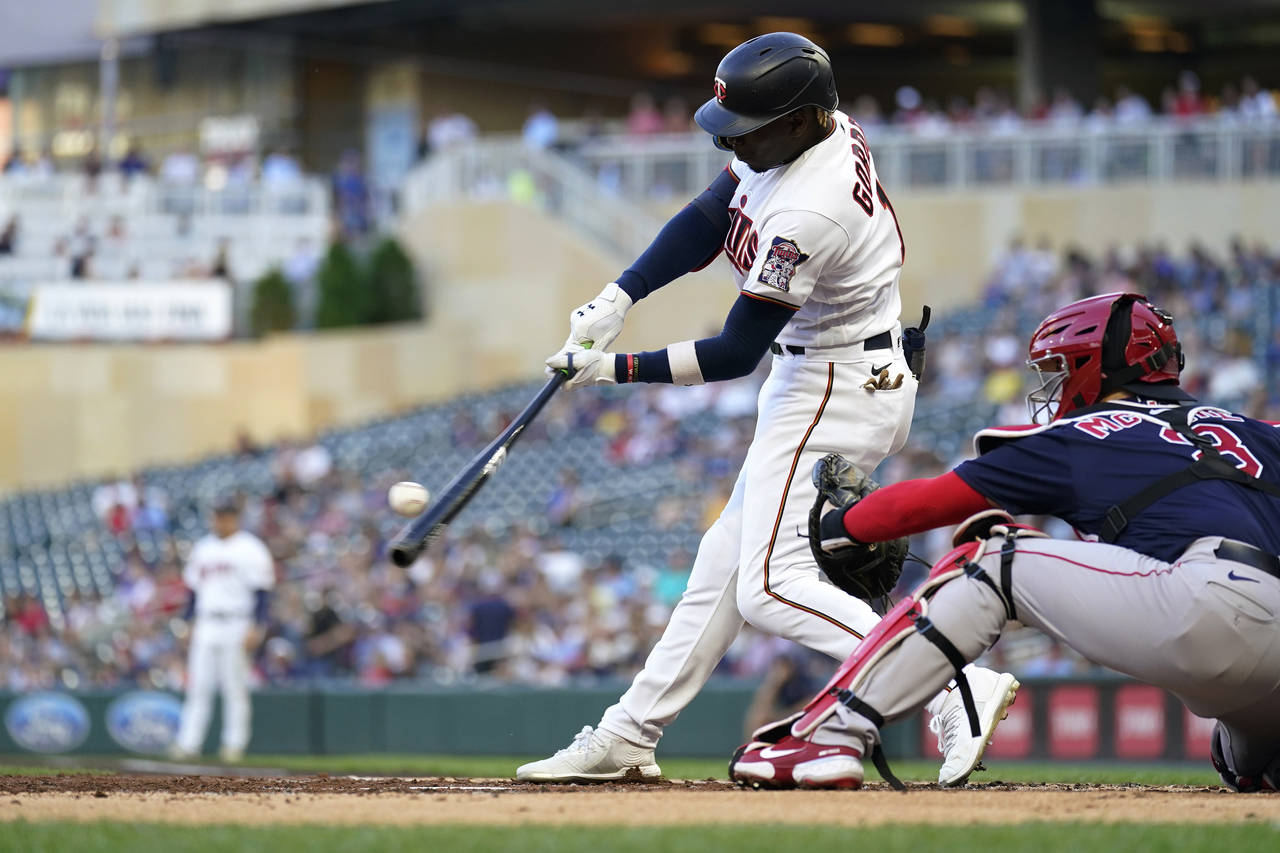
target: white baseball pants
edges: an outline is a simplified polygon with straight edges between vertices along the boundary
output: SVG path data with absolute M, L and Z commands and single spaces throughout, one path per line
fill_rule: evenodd
M 187 690 L 175 744 L 182 752 L 199 753 L 204 742 L 211 714 L 215 690 L 220 689 L 223 699 L 223 722 L 221 745 L 223 749 L 240 752 L 246 749 L 250 736 L 249 663 L 243 644 L 251 625 L 250 616 L 226 618 L 196 617 L 188 657 Z
M 814 462 L 835 451 L 868 473 L 905 444 L 913 412 L 917 385 L 903 357 L 895 329 L 893 350 L 844 353 L 845 361 L 825 361 L 819 352 L 774 355 L 771 373 L 760 390 L 756 431 L 727 506 L 701 541 L 688 584 L 664 632 L 626 693 L 604 713 L 599 727 L 637 744 L 654 747 L 662 732 L 698 693 L 746 621 L 766 632 L 786 638 L 843 661 L 880 617 L 865 603 L 823 580 L 811 553 L 807 535 L 809 510 L 817 494 L 810 478 Z M 868 391 L 861 388 L 876 368 L 888 363 L 890 375 L 903 374 L 903 384 L 896 390 Z

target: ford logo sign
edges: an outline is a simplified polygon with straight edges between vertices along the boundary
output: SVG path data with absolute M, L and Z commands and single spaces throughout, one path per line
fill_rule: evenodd
M 106 713 L 106 727 L 109 735 L 116 743 L 127 750 L 140 753 L 162 753 L 172 744 L 178 730 L 181 712 L 181 702 L 171 694 L 155 691 L 134 691 L 119 697 L 110 704 Z
M 20 698 L 10 704 L 5 713 L 4 722 L 9 735 L 18 746 L 30 751 L 44 753 L 61 753 L 70 751 L 81 745 L 89 735 L 90 723 L 88 712 L 80 701 L 67 694 L 52 692 L 40 692 Z

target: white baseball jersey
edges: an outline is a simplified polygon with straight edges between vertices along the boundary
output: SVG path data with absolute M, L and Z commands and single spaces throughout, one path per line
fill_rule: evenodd
M 730 211 L 732 222 L 724 247 L 740 290 L 750 296 L 799 308 L 777 338 L 778 343 L 817 348 L 846 346 L 895 328 L 901 308 L 897 284 L 906 251 L 894 212 L 879 181 L 865 136 L 856 122 L 837 110 L 831 135 L 790 163 L 758 174 L 736 157 L 729 168 L 740 179 Z
M 729 169 L 740 179 L 730 206 L 731 224 L 724 246 L 742 294 L 799 309 L 775 340 L 805 350 L 775 353 L 769 376 L 760 391 L 755 435 L 727 506 L 702 539 L 686 589 L 664 633 L 625 695 L 605 712 L 599 727 L 634 743 L 654 747 L 663 730 L 694 697 L 745 623 L 838 658 L 849 653 L 880 618 L 868 605 L 822 579 L 804 532 L 815 491 L 808 474 L 821 456 L 836 451 L 867 472 L 906 443 L 917 388 L 895 333 L 868 349 L 857 344 L 898 329 L 900 302 L 897 285 L 905 251 L 887 195 L 878 185 L 864 135 L 848 117 L 837 112 L 831 134 L 789 164 L 757 174 L 736 157 Z M 866 380 L 883 369 L 905 377 L 896 387 L 869 389 Z
M 213 534 L 206 535 L 194 544 L 183 574 L 184 583 L 196 593 L 196 616 L 215 615 L 251 616 L 254 608 L 254 594 L 256 590 L 273 588 L 275 582 L 273 560 L 265 544 L 252 533 L 240 530 L 224 540 Z

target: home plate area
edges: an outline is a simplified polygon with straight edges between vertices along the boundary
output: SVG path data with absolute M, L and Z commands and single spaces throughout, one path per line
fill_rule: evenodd
M 437 824 L 502 825 L 535 824 L 645 826 L 680 826 L 727 823 L 865 826 L 895 823 L 961 824 L 1077 820 L 1096 822 L 1199 822 L 1280 821 L 1280 797 L 1233 795 L 1219 787 L 1061 784 L 1017 784 L 989 781 L 952 791 L 917 783 L 901 794 L 876 781 L 859 791 L 751 791 L 721 780 L 547 786 L 491 778 L 342 776 L 326 775 L 254 777 L 80 774 L 0 777 L 0 820 L 115 820 L 194 824 L 432 825 Z

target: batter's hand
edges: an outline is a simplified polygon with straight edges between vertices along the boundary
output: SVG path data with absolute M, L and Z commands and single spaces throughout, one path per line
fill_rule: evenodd
M 565 372 L 570 376 L 564 386 L 571 390 L 593 384 L 616 384 L 615 368 L 615 359 L 613 354 L 594 349 L 587 349 L 572 343 L 545 360 L 550 376 L 554 370 Z
M 255 655 L 264 638 L 264 631 L 256 626 L 248 628 L 243 641 L 243 647 L 245 652 L 251 657 Z
M 596 298 L 573 310 L 570 315 L 570 333 L 565 346 L 588 345 L 600 350 L 606 349 L 621 332 L 625 315 L 633 303 L 629 295 L 615 283 L 610 283 Z

